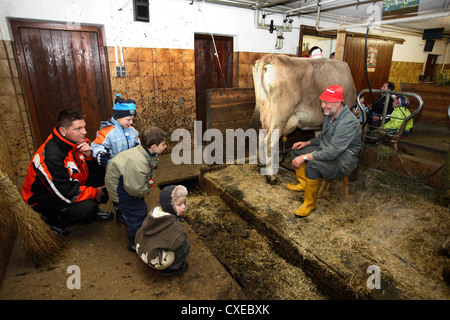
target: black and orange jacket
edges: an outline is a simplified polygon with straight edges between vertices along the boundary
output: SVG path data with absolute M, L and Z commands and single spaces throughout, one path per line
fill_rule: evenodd
M 30 163 L 22 189 L 22 195 L 25 202 L 32 206 L 48 201 L 59 199 L 68 204 L 95 198 L 98 192 L 97 188 L 85 186 L 90 172 L 86 161 L 96 161 L 93 157 L 88 158 L 77 149 L 77 145 L 65 139 L 55 127 L 53 132 L 34 154 Z

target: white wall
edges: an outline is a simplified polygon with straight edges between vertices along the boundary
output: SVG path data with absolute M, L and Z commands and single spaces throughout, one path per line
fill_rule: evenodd
M 446 53 L 448 46 L 447 40 L 435 40 L 432 52 L 424 52 L 425 42 L 427 42 L 420 37 L 407 36 L 401 35 L 393 35 L 393 37 L 402 38 L 406 40 L 404 44 L 401 45 L 397 44 L 394 46 L 394 50 L 392 60 L 395 61 L 399 61 L 416 62 L 425 63 L 429 53 L 439 55 L 437 60 L 437 64 L 446 64 L 450 63 L 450 52 Z
M 276 32 L 270 34 L 268 30 L 257 29 L 254 25 L 254 15 L 252 10 L 235 8 L 196 1 L 191 6 L 187 0 L 150 0 L 150 23 L 134 22 L 132 0 L 80 0 L 76 1 L 64 0 L 2 0 L 0 4 L 0 25 L 1 37 L 5 40 L 11 40 L 12 36 L 8 27 L 7 18 L 21 18 L 64 22 L 100 25 L 104 26 L 105 38 L 105 45 L 110 46 L 118 45 L 135 47 L 173 48 L 194 49 L 194 33 L 201 33 L 234 36 L 234 51 L 265 52 L 273 52 L 291 54 L 297 53 L 300 20 L 294 18 L 294 28 L 292 32 L 285 32 L 282 50 L 275 50 L 277 36 Z M 266 23 L 273 19 L 275 25 L 281 25 L 282 15 L 268 16 Z
M 70 25 L 78 23 L 100 25 L 104 27 L 105 37 L 104 41 L 107 46 L 119 45 L 123 46 L 140 47 L 194 49 L 194 33 L 210 33 L 234 37 L 234 51 L 296 54 L 298 45 L 300 23 L 311 26 L 315 26 L 315 20 L 311 19 L 294 17 L 293 28 L 292 32 L 285 32 L 282 50 L 275 50 L 277 31 L 270 34 L 268 30 L 257 29 L 254 25 L 254 14 L 252 10 L 242 9 L 206 3 L 198 0 L 191 5 L 189 0 L 150 0 L 150 23 L 134 22 L 132 0 L 11 0 L 0 0 L 0 37 L 5 40 L 12 40 L 12 36 L 7 23 L 7 18 L 23 18 L 35 20 L 60 21 L 66 22 Z M 390 33 L 385 35 L 400 38 L 406 39 L 404 45 L 394 45 L 393 61 L 425 62 L 428 53 L 423 52 L 425 41 L 418 37 Z M 447 42 L 437 40 L 431 53 L 440 55 L 437 62 L 441 64 L 446 53 Z M 282 15 L 269 15 L 266 19 L 266 25 L 273 19 L 275 25 L 282 25 Z M 330 27 L 331 23 L 321 22 L 321 27 Z M 450 63 L 450 51 L 445 58 L 445 63 Z M 364 29 L 348 31 L 365 33 Z M 322 48 L 326 51 L 332 49 Z

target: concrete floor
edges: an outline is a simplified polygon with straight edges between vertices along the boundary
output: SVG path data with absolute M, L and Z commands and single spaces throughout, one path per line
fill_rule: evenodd
M 191 249 L 188 258 L 189 268 L 184 274 L 167 277 L 145 265 L 137 256 L 127 250 L 127 237 L 124 228 L 114 221 L 98 222 L 70 227 L 70 235 L 67 239 L 67 248 L 64 255 L 57 261 L 49 265 L 35 265 L 26 255 L 19 236 L 14 246 L 0 291 L 0 300 L 11 299 L 33 300 L 37 299 L 52 300 L 64 300 L 68 299 L 81 300 L 103 299 L 138 300 L 142 299 L 149 300 L 241 300 L 246 299 L 240 288 L 224 268 L 202 243 L 186 223 Z M 155 175 L 155 183 L 170 184 L 197 177 L 201 168 L 197 165 L 173 165 L 169 154 L 162 156 Z M 70 266 L 78 266 L 81 278 L 80 289 L 70 289 L 67 283 L 71 283 L 73 272 Z M 153 188 L 152 194 L 146 198 L 149 208 L 157 204 L 159 197 L 159 188 Z M 113 206 L 109 203 L 102 207 L 111 210 Z
M 187 224 L 191 248 L 188 258 L 189 268 L 184 274 L 171 277 L 166 277 L 143 264 L 136 255 L 128 251 L 125 229 L 113 221 L 74 226 L 70 228 L 71 235 L 68 239 L 68 246 L 64 256 L 52 264 L 38 266 L 32 263 L 23 250 L 20 237 L 16 241 L 3 282 L 0 288 L 0 300 L 15 300 L 19 299 L 34 300 L 38 299 L 49 300 L 89 300 L 93 299 L 106 300 L 230 300 L 244 300 L 246 297 L 239 286 Z M 200 165 L 173 165 L 170 155 L 162 155 L 155 179 L 156 183 L 166 185 L 197 177 L 200 171 Z M 72 274 L 68 269 L 71 265 L 79 267 L 81 278 L 81 289 L 69 289 L 67 284 Z M 147 200 L 150 208 L 158 203 L 159 189 L 155 187 Z M 448 143 L 448 129 L 435 135 L 444 137 Z M 417 129 L 409 138 L 420 140 Z M 103 208 L 112 209 L 110 202 Z

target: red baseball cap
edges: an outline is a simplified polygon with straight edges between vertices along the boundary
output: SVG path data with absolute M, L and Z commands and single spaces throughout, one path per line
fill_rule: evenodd
M 323 93 L 321 94 L 319 98 L 323 101 L 330 102 L 340 102 L 345 100 L 344 97 L 344 89 L 342 86 L 336 85 L 332 85 L 328 87 L 327 87 Z

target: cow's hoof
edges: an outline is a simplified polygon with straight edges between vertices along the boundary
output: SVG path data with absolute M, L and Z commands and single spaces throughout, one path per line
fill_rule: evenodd
M 280 182 L 278 178 L 272 175 L 268 175 L 264 176 L 266 177 L 266 182 L 271 185 L 279 184 Z

